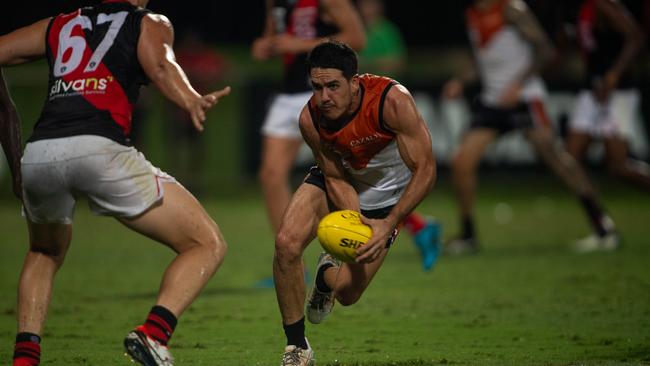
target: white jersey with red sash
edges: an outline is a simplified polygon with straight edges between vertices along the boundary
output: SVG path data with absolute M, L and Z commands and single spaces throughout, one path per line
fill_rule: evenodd
M 521 35 L 516 28 L 508 23 L 505 14 L 506 8 L 512 0 L 501 0 L 485 10 L 474 6 L 469 8 L 465 14 L 471 42 L 478 65 L 483 88 L 481 96 L 482 102 L 488 106 L 497 106 L 503 94 L 510 85 L 531 66 L 534 55 L 532 45 L 525 39 Z M 535 99 L 543 99 L 546 95 L 544 83 L 538 76 L 534 76 L 525 81 L 522 91 L 522 101 L 529 101 Z

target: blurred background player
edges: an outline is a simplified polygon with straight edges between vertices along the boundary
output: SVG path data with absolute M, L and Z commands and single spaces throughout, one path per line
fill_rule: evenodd
M 407 89 L 390 78 L 368 74 L 358 75 L 357 54 L 349 47 L 339 42 L 325 42 L 312 50 L 308 58 L 313 95 L 300 114 L 300 128 L 303 137 L 311 148 L 317 163 L 292 197 L 276 239 L 273 266 L 276 292 L 287 342 L 282 361 L 283 366 L 304 366 L 313 364 L 313 351 L 305 336 L 305 285 L 302 280 L 304 251 L 314 238 L 319 220 L 333 209 L 349 209 L 362 212 L 364 222 L 372 227 L 372 238 L 357 250 L 356 264 L 341 264 L 325 252 L 319 257 L 314 284 L 306 310 L 308 319 L 313 323 L 321 323 L 331 310 L 335 299 L 343 305 L 351 305 L 357 302 L 382 264 L 397 233 L 397 229 L 407 216 L 427 195 L 435 182 L 436 168 L 428 129 Z
M 543 103 L 546 96 L 545 86 L 538 74 L 541 68 L 553 56 L 553 48 L 534 16 L 522 0 L 475 0 L 465 14 L 472 47 L 482 85 L 481 95 L 474 105 L 471 124 L 456 151 L 452 163 L 452 177 L 460 210 L 461 228 L 460 237 L 448 243 L 445 249 L 449 254 L 461 254 L 478 250 L 473 211 L 477 182 L 477 167 L 487 146 L 501 135 L 514 130 L 521 130 L 539 156 L 579 197 L 595 233 L 593 249 L 615 249 L 618 245 L 618 237 L 614 230 L 614 223 L 604 212 L 586 175 L 572 157 L 558 145 Z M 443 91 L 444 97 L 455 98 L 462 94 L 464 81 L 453 79 L 446 84 Z
M 633 183 L 650 192 L 650 166 L 643 161 L 631 159 L 628 155 L 628 140 L 633 119 L 639 111 L 640 95 L 634 79 L 628 72 L 631 65 L 642 46 L 644 36 L 640 27 L 621 2 L 614 0 L 583 0 L 581 4 L 577 21 L 577 34 L 586 65 L 586 78 L 584 88 L 579 94 L 571 120 L 566 149 L 579 161 L 583 160 L 593 140 L 603 140 L 607 169 L 614 175 Z
M 202 131 L 207 113 L 230 88 L 201 96 L 194 90 L 174 58 L 172 25 L 167 18 L 144 9 L 148 0 L 109 1 L 43 20 L 0 37 L 0 65 L 14 65 L 46 57 L 49 65 L 48 95 L 39 118 L 25 148 L 21 163 L 24 208 L 29 232 L 30 245 L 19 280 L 17 319 L 18 325 L 13 366 L 31 366 L 40 364 L 40 339 L 50 301 L 55 274 L 62 265 L 71 241 L 73 215 L 77 196 L 86 196 L 93 212 L 114 217 L 128 228 L 154 239 L 174 250 L 178 254 L 165 271 L 155 305 L 142 325 L 130 332 L 124 340 L 125 351 L 136 361 L 145 365 L 173 366 L 173 358 L 166 347 L 179 317 L 193 301 L 221 264 L 226 250 L 226 244 L 218 227 L 195 198 L 173 178 L 152 165 L 135 148 L 128 146 L 132 110 L 141 86 L 151 80 L 165 96 L 184 108 L 191 116 L 194 127 Z M 10 100 L 2 84 L 2 110 L 7 110 Z M 12 131 L 17 131 L 18 119 L 11 117 Z M 17 149 L 16 136 L 12 135 L 11 150 Z M 20 152 L 13 151 L 8 155 L 13 162 Z
M 168 128 L 168 133 L 166 137 L 173 149 L 168 149 L 169 171 L 178 179 L 183 182 L 184 186 L 195 195 L 200 197 L 207 188 L 202 184 L 205 180 L 202 176 L 207 152 L 205 140 L 200 131 L 195 130 L 190 117 L 185 110 L 172 102 L 165 104 L 169 109 L 167 115 L 171 120 L 163 126 Z M 188 80 L 198 93 L 202 94 L 207 93 L 222 81 L 227 68 L 226 59 L 215 49 L 203 40 L 200 33 L 193 29 L 185 29 L 179 36 L 179 40 L 175 48 L 177 62 L 187 75 Z
M 366 46 L 359 54 L 360 69 L 366 72 L 398 78 L 405 68 L 407 56 L 406 46 L 400 30 L 398 26 L 385 17 L 385 4 L 383 0 L 358 0 L 357 4 L 366 29 Z

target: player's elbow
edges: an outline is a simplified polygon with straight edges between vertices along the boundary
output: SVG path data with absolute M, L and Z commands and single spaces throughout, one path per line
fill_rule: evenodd
M 162 59 L 157 61 L 145 68 L 146 73 L 153 83 L 159 87 L 161 87 L 168 78 L 169 74 L 169 63 L 166 59 Z
M 424 177 L 423 181 L 423 185 L 427 193 L 431 191 L 434 187 L 437 175 L 436 170 L 435 163 L 430 164 L 425 164 L 418 169 L 422 173 L 420 174 Z

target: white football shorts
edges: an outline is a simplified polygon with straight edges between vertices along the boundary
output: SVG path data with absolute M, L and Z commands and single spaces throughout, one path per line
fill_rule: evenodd
M 274 97 L 261 130 L 262 134 L 266 136 L 302 139 L 299 126 L 299 117 L 302 110 L 310 99 L 312 92 L 308 92 L 292 94 L 279 94 Z
M 91 211 L 96 214 L 120 217 L 133 217 L 143 213 L 163 197 L 163 182 L 177 182 L 174 178 L 155 167 L 139 152 L 135 148 L 122 145 L 107 138 L 91 135 L 81 135 L 69 137 L 35 141 L 26 145 L 21 166 L 23 181 L 24 208 L 29 219 L 36 223 L 56 223 L 71 224 L 77 197 L 87 197 Z
M 575 131 L 588 134 L 596 138 L 611 137 L 620 137 L 628 140 L 634 132 L 635 114 L 639 112 L 639 108 L 640 96 L 638 90 L 632 89 L 627 90 L 615 90 L 610 96 L 607 102 L 602 104 L 598 103 L 591 91 L 587 90 L 582 90 L 578 95 L 574 110 L 570 122 L 570 128 Z

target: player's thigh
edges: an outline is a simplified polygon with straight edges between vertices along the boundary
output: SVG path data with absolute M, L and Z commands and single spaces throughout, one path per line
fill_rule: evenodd
M 628 148 L 627 141 L 621 137 L 617 136 L 611 136 L 603 139 L 605 151 L 606 163 L 610 170 L 615 170 L 619 168 L 624 167 L 628 158 Z
M 552 147 L 555 145 L 555 137 L 554 133 L 552 129 L 548 127 L 543 127 L 533 127 L 525 130 L 524 135 L 537 151 L 539 153 Z
M 269 136 L 264 136 L 262 142 L 261 167 L 264 171 L 270 169 L 277 172 L 285 172 L 291 169 L 297 156 L 303 142 L 302 138 Z
M 475 165 L 480 160 L 488 145 L 496 139 L 498 135 L 497 131 L 493 129 L 483 128 L 476 128 L 468 131 L 464 136 L 454 155 L 454 165 L 458 166 L 461 165 Z
M 52 159 L 53 156 L 57 157 L 61 149 L 57 144 L 47 140 L 40 140 L 26 145 L 21 164 L 21 169 L 23 188 L 23 203 L 25 214 L 31 223 L 46 224 L 72 224 L 76 200 L 69 182 L 69 171 L 73 170 L 77 159 L 73 159 L 72 162 Z
M 372 262 L 364 264 L 358 264 L 354 263 L 350 264 L 345 264 L 343 270 L 349 271 L 350 279 L 346 288 L 346 290 L 359 296 L 363 293 L 381 267 L 389 252 L 389 248 L 384 248 L 377 259 Z
M 131 218 L 119 217 L 118 220 L 128 227 L 168 246 L 177 252 L 182 252 L 197 245 L 208 245 L 217 246 L 225 244 L 219 228 L 192 194 L 179 184 L 175 182 L 163 183 L 164 194 L 162 200 L 140 215 Z
M 328 204 L 325 192 L 321 188 L 309 183 L 303 183 L 298 188 L 292 197 L 283 218 L 280 229 L 276 237 L 276 249 L 303 250 L 313 239 L 316 235 L 317 226 L 321 218 L 325 216 L 328 212 Z
M 536 127 L 530 128 L 525 131 L 525 136 L 532 145 L 537 154 L 541 157 L 546 164 L 550 164 L 554 166 L 558 166 L 558 164 L 566 164 L 565 158 L 569 158 L 564 150 L 560 148 L 553 130 L 547 126 L 538 126 Z
M 273 99 L 270 107 L 262 127 L 261 132 L 263 136 L 285 137 L 297 139 L 301 139 L 298 119 L 301 112 L 311 96 L 311 92 L 301 92 L 303 93 L 279 94 Z
M 587 133 L 579 131 L 570 131 L 566 141 L 566 148 L 569 154 L 571 154 L 575 159 L 579 160 L 583 159 L 592 141 L 592 136 Z
M 68 249 L 71 241 L 72 233 L 72 225 L 64 223 L 36 223 L 27 219 L 27 223 L 30 241 L 30 250 L 33 251 L 43 253 L 52 257 L 60 257 L 62 261 Z

